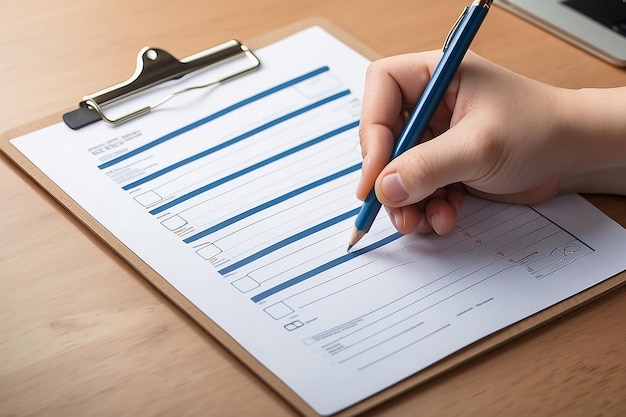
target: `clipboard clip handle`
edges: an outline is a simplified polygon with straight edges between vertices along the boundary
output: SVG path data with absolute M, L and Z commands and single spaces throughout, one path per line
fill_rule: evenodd
M 190 56 L 179 60 L 164 50 L 157 48 L 145 47 L 138 53 L 135 73 L 128 80 L 88 95 L 84 96 L 77 109 L 64 114 L 62 119 L 71 128 L 76 130 L 95 122 L 101 120 L 113 125 L 118 125 L 148 113 L 177 95 L 188 91 L 200 89 L 228 81 L 260 67 L 260 61 L 252 51 L 238 41 L 234 39 Z M 106 115 L 103 108 L 116 102 L 127 98 L 134 94 L 167 81 L 177 79 L 197 70 L 240 56 L 242 53 L 247 59 L 245 65 L 205 84 L 181 89 L 164 97 L 157 102 L 116 118 L 112 118 Z

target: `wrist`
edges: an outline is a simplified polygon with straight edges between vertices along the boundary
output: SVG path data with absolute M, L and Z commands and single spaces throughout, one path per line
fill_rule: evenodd
M 624 114 L 626 107 L 626 87 L 621 88 L 566 90 L 560 90 L 566 97 L 564 101 L 565 105 L 560 107 L 561 118 L 565 123 L 561 135 L 565 135 L 561 144 L 567 147 L 561 153 L 566 157 L 561 175 L 560 193 L 595 193 L 626 194 L 626 118 Z

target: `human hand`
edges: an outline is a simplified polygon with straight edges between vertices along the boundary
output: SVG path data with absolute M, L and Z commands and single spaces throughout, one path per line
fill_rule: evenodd
M 371 64 L 367 73 L 359 132 L 363 159 L 361 180 L 357 188 L 357 197 L 363 200 L 374 185 L 378 200 L 385 206 L 395 227 L 402 233 L 434 231 L 442 235 L 453 229 L 465 191 L 497 201 L 531 204 L 546 200 L 562 191 L 562 177 L 569 174 L 581 151 L 572 145 L 573 130 L 568 111 L 575 104 L 569 91 L 544 84 L 511 72 L 469 52 L 458 70 L 430 124 L 422 143 L 389 162 L 394 143 L 438 62 L 441 52 L 435 51 L 386 58 Z

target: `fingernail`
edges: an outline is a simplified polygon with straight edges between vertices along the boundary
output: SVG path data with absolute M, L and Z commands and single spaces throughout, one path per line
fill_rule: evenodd
M 383 193 L 386 198 L 395 203 L 401 202 L 407 199 L 409 195 L 398 173 L 392 173 L 384 177 L 381 184 Z
M 429 220 L 432 227 L 436 233 L 440 234 L 440 230 L 442 230 L 443 223 L 444 219 L 443 218 L 439 213 L 436 213 L 431 216 Z

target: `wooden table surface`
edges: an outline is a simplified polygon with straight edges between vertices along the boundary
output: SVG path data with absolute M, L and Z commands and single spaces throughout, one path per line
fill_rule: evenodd
M 2 155 L 0 162 L 0 416 L 145 416 L 289 416 L 297 413 L 191 320 L 185 316 Z M 3 0 L 0 6 L 0 130 L 6 130 L 75 106 L 83 95 L 126 79 L 133 73 L 135 54 L 145 45 L 160 47 L 181 58 L 233 37 L 243 41 L 313 15 L 326 18 L 383 55 L 439 48 L 448 30 L 468 0 L 431 1 L 383 0 L 230 0 L 88 0 Z M 514 416 L 626 415 L 626 288 L 622 288 L 595 302 L 405 394 L 367 413 L 373 416 L 452 416 L 475 415 Z M 626 85 L 626 71 L 607 64 L 494 6 L 471 49 L 512 70 L 549 83 L 571 88 Z M 591 201 L 626 226 L 626 197 L 590 196 Z

